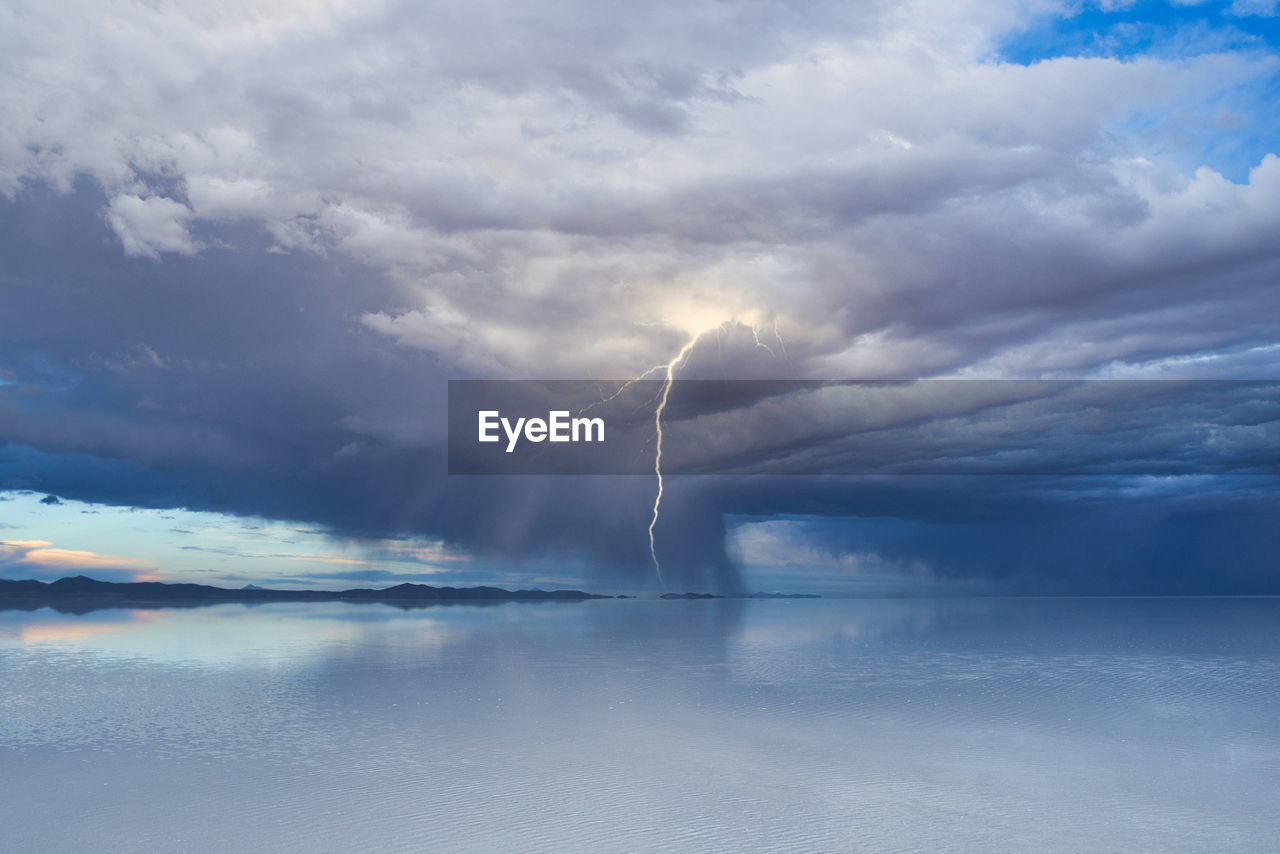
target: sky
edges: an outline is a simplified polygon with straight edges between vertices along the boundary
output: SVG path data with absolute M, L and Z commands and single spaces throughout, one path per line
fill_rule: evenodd
M 668 476 L 650 550 L 655 476 L 449 476 L 446 463 L 447 381 L 462 379 L 660 380 L 668 363 L 678 379 L 1280 381 L 1280 22 L 1276 2 L 756 2 L 606 3 L 256 2 L 13 2 L 0 9 L 0 543 L 0 578 L 68 576 L 329 588 L 400 583 L 574 586 L 606 591 L 779 589 L 835 593 L 1280 594 L 1275 396 L 1232 401 L 1222 423 L 1183 403 L 1149 409 L 1144 424 L 1207 425 L 1230 432 L 1231 465 L 1185 466 L 1185 447 L 1143 445 L 1147 466 L 1128 466 L 1112 420 L 1073 437 L 1076 456 L 1105 452 L 1117 466 L 1067 474 L 832 471 L 760 477 L 787 436 L 817 457 L 860 409 L 821 409 L 827 432 L 794 434 L 796 415 L 751 418 L 747 473 Z M 1043 422 L 1014 407 L 995 423 L 1029 449 Z

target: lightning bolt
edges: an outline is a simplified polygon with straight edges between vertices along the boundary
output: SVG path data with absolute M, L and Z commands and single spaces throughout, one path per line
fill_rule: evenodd
M 778 323 L 776 317 L 772 319 L 771 329 L 772 337 L 776 341 L 777 351 L 771 346 L 761 340 L 762 327 L 755 324 L 748 326 L 753 336 L 755 346 L 768 352 L 772 357 L 777 358 L 779 351 L 783 358 L 789 360 L 785 343 L 778 330 Z
M 760 349 L 763 349 L 776 359 L 776 354 L 775 352 L 771 347 L 761 341 L 758 327 L 753 325 L 749 327 L 753 335 L 755 346 Z
M 677 373 L 703 338 L 712 332 L 716 332 L 718 345 L 725 328 L 734 322 L 727 320 L 714 327 L 708 328 L 694 335 L 690 339 L 668 363 L 653 366 L 637 376 L 625 382 L 610 396 L 587 406 L 582 411 L 602 405 L 615 399 L 634 384 L 657 372 L 665 370 L 665 375 L 654 411 L 655 440 L 654 471 L 657 481 L 657 490 L 648 527 L 648 536 L 651 560 L 660 584 L 666 587 L 661 565 L 656 553 L 655 530 L 660 517 L 661 504 L 664 493 L 664 482 L 662 468 L 663 440 L 663 427 L 662 420 Z M 751 331 L 755 346 L 769 353 L 772 357 L 777 358 L 779 352 L 760 339 L 761 329 L 756 325 L 741 324 Z M 772 325 L 772 336 L 785 359 L 786 355 L 785 343 L 779 333 L 776 318 Z
M 672 360 L 666 364 L 666 373 L 660 397 L 654 414 L 656 439 L 655 448 L 654 469 L 657 480 L 657 491 L 648 528 L 648 535 L 651 557 L 659 582 L 665 586 L 659 559 L 657 558 L 655 544 L 655 528 L 659 519 L 664 484 L 661 465 L 663 436 L 662 427 L 662 416 L 667 404 L 669 395 L 678 367 L 686 360 L 697 344 L 710 330 L 706 330 L 689 340 Z
M 636 383 L 641 381 L 653 373 L 662 369 L 667 366 L 656 364 L 637 376 L 622 383 L 615 392 L 607 397 L 589 404 L 579 409 L 576 414 L 580 415 L 597 407 L 611 402 L 620 396 L 629 388 Z

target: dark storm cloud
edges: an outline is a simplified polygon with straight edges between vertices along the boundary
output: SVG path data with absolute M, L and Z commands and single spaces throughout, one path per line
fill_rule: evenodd
M 1280 342 L 1280 168 L 1271 119 L 1245 114 L 1230 119 L 1254 146 L 1245 182 L 1226 181 L 1193 145 L 1207 120 L 1275 80 L 1275 57 L 1259 49 L 1227 51 L 1193 30 L 1180 57 L 1059 57 L 1016 65 L 999 61 L 1000 39 L 1048 11 L 1022 3 L 555 3 L 527 15 L 506 4 L 171 4 L 24 8 L 0 34 L 5 120 L 0 147 L 0 485 L 110 503 L 217 510 L 309 522 L 353 538 L 422 533 L 500 559 L 570 554 L 629 581 L 651 578 L 646 530 L 655 486 L 650 478 L 461 480 L 444 475 L 445 379 L 468 377 L 628 378 L 665 361 L 701 335 L 680 375 L 801 378 L 1032 377 L 1277 377 Z M 815 526 L 815 541 L 924 561 L 937 572 L 1018 577 L 1037 539 L 1075 557 L 1044 564 L 1041 576 L 1058 580 L 1103 564 L 1138 587 L 1161 571 L 1212 587 L 1217 577 L 1192 547 L 1090 564 L 1088 548 L 1122 548 L 1128 517 L 1178 543 L 1196 531 L 1251 567 L 1271 493 L 1229 480 L 1223 505 L 1191 477 L 1157 500 L 1120 476 L 1090 491 L 1053 481 L 730 481 L 672 478 L 658 529 L 657 555 L 678 582 L 734 589 L 739 581 L 724 551 L 725 513 L 747 520 L 785 513 L 843 519 L 865 539 L 848 543 Z M 852 442 L 846 428 L 867 412 L 836 403 L 716 425 L 714 452 L 763 465 L 787 453 L 835 467 L 861 454 L 889 458 L 905 446 L 891 436 Z M 1192 421 L 1151 407 L 1143 419 L 1073 449 L 1103 459 L 1152 459 L 1160 472 L 1179 460 L 1169 434 Z M 1270 454 L 1274 437 L 1229 399 L 1210 421 L 1225 428 L 1214 460 L 1248 467 Z M 1027 434 L 1059 429 L 1033 399 L 1005 421 Z M 978 416 L 967 411 L 929 439 L 944 458 Z M 681 433 L 677 397 L 670 451 L 698 439 Z
M 1113 474 L 1117 475 L 1280 474 L 1280 383 L 1237 381 L 1137 381 L 926 380 L 915 382 L 831 383 L 673 383 L 668 399 L 669 470 L 673 472 L 807 474 Z M 710 391 L 721 386 L 766 389 L 757 400 L 744 400 L 719 408 L 709 405 Z
M 1270 477 L 1050 479 L 1009 477 L 895 478 L 853 478 L 779 482 L 768 494 L 758 493 L 755 481 L 743 481 L 724 502 L 747 521 L 790 511 L 796 531 L 781 546 L 816 554 L 836 566 L 845 557 L 848 578 L 887 568 L 946 589 L 949 582 L 966 581 L 986 592 L 1126 594 L 1274 594 L 1277 590 L 1275 557 L 1280 538 L 1273 520 L 1280 509 L 1280 480 Z
M 5 290 L 0 352 L 18 379 L 0 390 L 4 487 L 18 489 L 58 483 L 57 493 L 85 500 L 153 507 L 183 507 L 325 523 L 339 535 L 435 534 L 483 553 L 522 556 L 555 550 L 582 553 L 603 566 L 638 569 L 648 561 L 643 525 L 635 525 L 651 500 L 651 485 L 640 481 L 620 485 L 588 480 L 571 489 L 559 481 L 512 484 L 449 482 L 444 479 L 442 369 L 416 350 L 387 350 L 355 321 L 362 306 L 385 296 L 377 272 L 262 252 L 210 250 L 186 270 L 142 260 L 122 264 L 95 209 L 101 199 L 86 191 L 63 199 L 32 189 L 16 204 L 5 205 L 5 254 L 29 266 L 13 271 L 23 287 Z M 76 324 L 68 324 L 68 307 L 75 307 Z

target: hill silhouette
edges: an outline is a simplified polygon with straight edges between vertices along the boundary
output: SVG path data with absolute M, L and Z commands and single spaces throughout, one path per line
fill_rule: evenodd
M 308 602 L 337 601 L 383 603 L 410 606 L 435 603 L 461 602 L 494 603 L 508 601 L 578 601 L 613 597 L 573 590 L 507 589 L 489 586 L 465 587 L 435 587 L 423 584 L 403 583 L 383 589 L 356 588 L 337 591 L 315 590 L 283 590 L 251 586 L 235 589 L 190 583 L 136 582 L 106 582 L 81 575 L 59 579 L 50 583 L 34 580 L 0 580 L 0 607 L 21 608 L 55 605 L 62 610 L 93 610 L 97 608 L 148 605 L 186 606 L 223 603 Z

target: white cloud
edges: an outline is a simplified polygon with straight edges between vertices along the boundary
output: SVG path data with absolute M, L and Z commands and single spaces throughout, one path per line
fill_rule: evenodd
M 192 213 L 186 206 L 167 198 L 156 196 L 141 197 L 129 194 L 120 194 L 111 200 L 106 212 L 107 221 L 120 239 L 126 255 L 156 258 L 164 251 L 187 255 L 195 253 L 199 247 L 188 232 L 186 225 L 192 218 Z
M 1229 10 L 1231 14 L 1243 17 L 1248 16 L 1273 17 L 1277 15 L 1277 0 L 1235 0 Z
M 1067 332 L 1109 336 L 1068 366 L 1076 371 L 1153 354 L 1128 347 L 1135 331 L 1157 335 L 1165 308 L 1194 305 L 1216 327 L 1243 301 L 1262 297 L 1274 256 L 1262 243 L 1280 224 L 1267 160 L 1245 185 L 1179 166 L 1202 111 L 1277 70 L 1270 57 L 1211 53 L 1190 60 L 1062 58 L 1025 66 L 991 60 L 999 36 L 1049 8 L 1035 3 L 840 4 L 801 11 L 784 5 L 660 4 L 646 8 L 565 1 L 521 16 L 504 4 L 297 3 L 224 9 L 198 4 L 85 3 L 57 9 L 21 3 L 2 24 L 0 188 L 12 194 L 25 180 L 67 185 L 89 174 L 112 199 L 105 215 L 129 255 L 193 254 L 203 248 L 191 231 L 204 222 L 248 221 L 262 226 L 283 251 L 341 252 L 395 279 L 403 300 L 363 316 L 365 327 L 482 372 L 621 376 L 665 358 L 687 336 L 690 303 L 733 317 L 776 318 L 793 333 L 797 371 L 922 374 L 974 369 L 1032 373 L 1064 369 L 1063 359 L 1041 356 L 1036 343 Z M 1245 347 L 1278 331 L 1256 323 L 1213 346 Z M 1201 271 L 1192 281 L 1174 282 L 1173 269 Z

